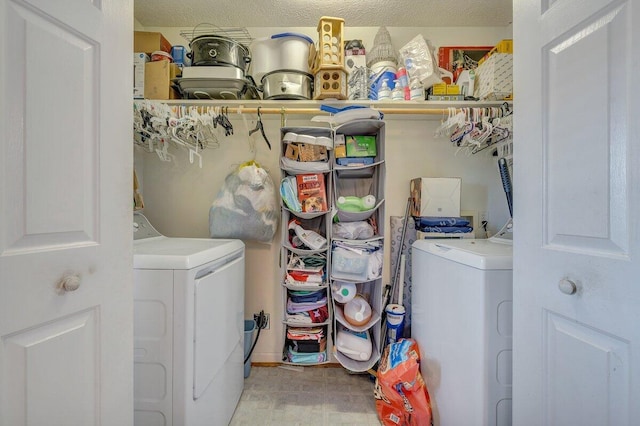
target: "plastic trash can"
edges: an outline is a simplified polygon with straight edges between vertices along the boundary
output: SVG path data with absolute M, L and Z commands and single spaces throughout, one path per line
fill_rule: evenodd
M 255 320 L 251 319 L 252 320 L 244 320 L 244 357 L 246 358 L 250 351 L 253 343 L 253 333 L 256 329 L 256 324 Z M 249 377 L 251 368 L 251 357 L 244 364 L 244 378 Z

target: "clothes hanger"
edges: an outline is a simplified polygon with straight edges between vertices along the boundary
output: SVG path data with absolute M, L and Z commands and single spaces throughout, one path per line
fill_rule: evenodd
M 251 135 L 259 130 L 261 132 L 262 136 L 270 150 L 271 150 L 271 144 L 268 139 L 265 133 L 262 121 L 261 113 L 260 111 L 261 107 L 258 107 L 257 110 L 258 119 L 255 128 L 249 131 L 249 136 L 252 136 Z

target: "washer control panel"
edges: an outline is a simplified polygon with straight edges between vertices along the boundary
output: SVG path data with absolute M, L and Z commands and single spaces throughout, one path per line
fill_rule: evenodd
M 162 236 L 150 223 L 144 215 L 140 213 L 133 213 L 133 239 L 136 240 L 155 237 Z

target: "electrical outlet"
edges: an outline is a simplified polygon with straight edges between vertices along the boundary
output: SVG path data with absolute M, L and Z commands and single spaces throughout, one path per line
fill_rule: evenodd
M 480 221 L 479 225 L 481 226 L 483 222 L 487 222 L 488 224 L 488 212 L 486 211 L 482 211 L 480 212 L 479 213 L 479 221 Z
M 265 320 L 266 318 L 265 324 L 262 325 L 262 329 L 270 329 L 270 314 L 266 313 L 264 314 Z M 259 321 L 259 314 L 254 314 L 254 319 L 256 322 L 257 324 Z

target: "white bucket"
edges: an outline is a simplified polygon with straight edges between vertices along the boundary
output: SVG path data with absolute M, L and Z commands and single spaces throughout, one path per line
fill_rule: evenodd
M 390 91 L 395 87 L 396 72 L 397 72 L 395 63 L 390 61 L 381 61 L 371 65 L 371 74 L 369 80 L 369 100 L 379 100 L 378 92 L 385 82 Z
M 309 74 L 310 72 L 308 60 L 310 47 L 313 43 L 312 39 L 305 35 L 296 33 L 282 33 L 254 40 L 250 45 L 250 49 L 252 57 L 249 72 L 258 85 L 265 74 L 275 71 L 286 70 L 303 72 Z

